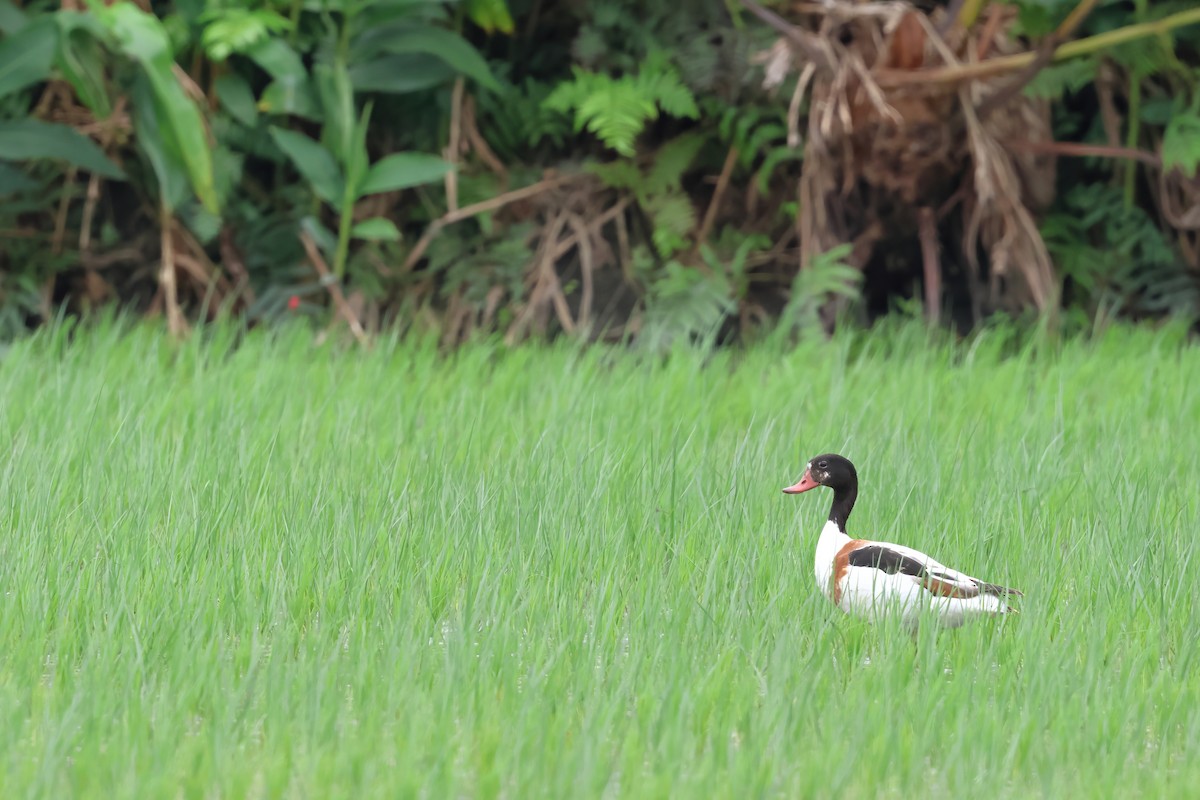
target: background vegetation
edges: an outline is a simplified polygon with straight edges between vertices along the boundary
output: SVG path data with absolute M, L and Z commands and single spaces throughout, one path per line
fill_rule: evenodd
M 165 316 L 175 332 L 202 318 L 234 313 L 253 323 L 289 314 L 315 314 L 365 337 L 389 324 L 436 331 L 448 345 L 479 331 L 500 331 L 508 341 L 551 335 L 632 340 L 656 349 L 680 339 L 731 340 L 830 327 L 840 313 L 865 321 L 892 310 L 968 327 L 998 311 L 1033 312 L 1084 329 L 1118 316 L 1200 315 L 1200 71 L 1200 13 L 1191 2 L 1036 0 L 934 3 L 786 3 L 497 0 L 201 0 L 65 3 L 0 1 L 0 337 L 9 338 L 33 323 L 111 303 Z

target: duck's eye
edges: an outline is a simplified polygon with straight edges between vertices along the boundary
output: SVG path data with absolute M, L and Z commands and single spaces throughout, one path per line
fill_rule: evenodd
M 827 469 L 828 467 L 828 462 L 826 461 L 822 461 L 817 464 L 818 468 L 823 469 Z

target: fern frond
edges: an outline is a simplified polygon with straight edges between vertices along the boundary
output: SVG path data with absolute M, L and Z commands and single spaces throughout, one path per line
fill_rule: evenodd
M 654 351 L 661 352 L 681 340 L 698 339 L 704 342 L 711 342 L 727 316 L 735 310 L 728 283 L 720 273 L 709 275 L 686 267 L 672 260 L 665 267 L 651 286 L 645 301 L 646 309 L 645 321 L 638 340 L 640 345 Z
M 689 198 L 680 191 L 666 194 L 650 196 L 642 205 L 649 214 L 653 223 L 652 240 L 658 253 L 665 258 L 674 254 L 686 246 L 688 236 L 696 224 L 696 214 Z
M 1095 79 L 1099 61 L 1093 58 L 1078 58 L 1047 66 L 1039 71 L 1023 90 L 1027 96 L 1035 98 L 1058 99 L 1065 93 L 1074 94 Z
M 643 184 L 643 175 L 632 161 L 622 159 L 611 162 L 603 163 L 591 161 L 585 163 L 583 169 L 601 179 L 605 184 L 614 189 L 635 190 Z
M 639 93 L 636 87 L 626 82 L 618 82 L 594 90 L 577 105 L 577 129 L 583 125 L 607 145 L 623 155 L 630 156 L 635 155 L 634 142 L 648 120 L 656 119 L 658 115 L 654 101 Z
M 679 186 L 683 175 L 695 158 L 705 140 L 700 133 L 687 133 L 668 141 L 655 153 L 653 165 L 646 175 L 641 191 L 646 195 L 658 194 Z
M 574 67 L 574 80 L 560 84 L 544 101 L 546 108 L 567 113 L 574 111 L 576 131 L 586 129 L 594 134 L 606 145 L 622 155 L 631 156 L 635 153 L 634 143 L 648 122 L 657 118 L 660 110 L 672 116 L 695 118 L 699 112 L 694 98 L 665 57 L 655 57 L 647 60 L 637 74 L 616 78 Z

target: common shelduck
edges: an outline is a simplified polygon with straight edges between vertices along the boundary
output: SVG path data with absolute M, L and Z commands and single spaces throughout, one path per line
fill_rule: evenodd
M 846 533 L 846 524 L 858 495 L 858 479 L 855 467 L 847 458 L 834 454 L 824 454 L 810 460 L 799 482 L 782 490 L 786 494 L 797 494 L 822 486 L 831 488 L 834 494 L 829 516 L 817 544 L 815 560 L 816 580 L 822 592 L 845 613 L 873 621 L 879 617 L 898 613 L 904 626 L 915 629 L 923 614 L 930 613 L 942 626 L 956 628 L 973 617 L 1015 612 L 1005 599 L 1009 596 L 1022 596 L 1017 590 L 985 582 L 944 566 L 924 553 L 892 543 L 852 538 Z

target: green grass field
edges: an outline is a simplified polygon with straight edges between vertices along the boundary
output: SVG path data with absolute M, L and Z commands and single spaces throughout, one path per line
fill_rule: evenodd
M 931 346 L 916 326 L 780 351 L 685 355 L 654 365 L 618 351 L 473 346 L 445 359 L 419 344 L 382 343 L 369 353 L 316 348 L 302 331 L 252 335 L 235 347 L 228 332 L 210 331 L 177 348 L 154 329 L 101 326 L 68 344 L 61 330 L 18 344 L 0 359 L 0 590 L 0 795 L 6 798 L 659 797 L 1190 797 L 1200 777 L 1200 557 L 1200 352 L 1175 334 L 1117 329 L 1092 342 L 1013 349 L 996 333 L 956 347 Z M 809 456 L 832 449 L 855 460 L 864 484 L 850 532 L 905 543 L 975 575 L 1025 590 L 1021 615 L 913 639 L 843 617 L 817 591 L 812 556 L 830 494 L 781 495 Z

